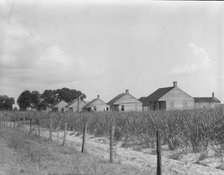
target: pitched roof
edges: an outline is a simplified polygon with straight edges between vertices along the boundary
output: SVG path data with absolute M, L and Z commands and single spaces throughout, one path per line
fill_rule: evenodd
M 150 102 L 154 101 L 158 101 L 161 97 L 168 93 L 168 92 L 174 88 L 175 87 L 163 87 L 165 88 L 160 88 L 153 92 L 153 93 L 146 97 L 142 97 L 139 99 L 143 104 L 143 106 L 147 106 L 149 103 Z
M 106 103 L 102 100 L 100 98 L 96 98 L 94 99 L 85 105 L 84 108 L 90 108 L 96 106 L 100 104 L 105 104 L 106 106 Z
M 211 97 L 194 97 L 195 102 L 198 103 L 220 103 L 220 102 L 217 98 L 213 97 L 215 98 Z
M 67 108 L 68 107 L 77 101 L 78 101 L 78 98 L 75 99 L 69 103 L 68 104 L 66 107 Z M 81 99 L 80 98 L 80 102 L 82 102 L 87 103 Z
M 122 103 L 118 101 L 125 96 L 128 96 L 132 98 L 132 100 L 136 100 L 134 101 L 141 103 L 139 100 L 130 94 L 128 93 L 123 93 L 119 94 L 116 96 L 111 100 L 107 103 L 107 104 L 111 106 L 112 105 L 118 104 Z M 132 102 L 133 104 L 133 101 L 129 101 Z M 128 100 L 130 100 L 129 98 Z M 125 103 L 127 103 L 126 101 Z
M 125 93 L 120 93 L 122 94 L 119 94 L 112 99 L 106 104 L 111 105 L 113 105 L 115 101 L 116 101 L 121 98 L 124 94 Z
M 157 101 L 163 96 L 169 92 L 170 90 L 174 88 L 175 87 L 166 87 L 164 88 L 160 88 L 158 89 L 147 97 L 146 96 L 147 100 L 148 101 Z
M 56 102 L 50 106 L 51 108 L 56 106 L 57 105 L 62 102 L 63 102 L 67 103 L 63 100 L 61 100 Z

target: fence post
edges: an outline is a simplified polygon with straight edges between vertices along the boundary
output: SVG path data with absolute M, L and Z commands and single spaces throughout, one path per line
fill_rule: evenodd
M 114 125 L 115 124 L 111 123 L 110 134 L 110 163 L 113 163 L 113 147 L 114 137 L 113 139 L 114 133 Z
M 6 122 L 7 118 L 7 114 L 5 114 L 4 121 L 4 126 L 8 125 L 7 124 Z
M 32 125 L 32 119 L 30 119 L 30 128 L 29 132 L 31 135 Z
M 67 127 L 67 121 L 65 121 L 64 132 L 63 141 L 62 146 L 64 146 L 66 141 L 66 137 Z
M 10 116 L 9 120 L 11 129 L 13 126 L 12 125 L 12 121 Z
M 49 141 L 52 141 L 52 115 L 50 115 L 50 122 L 49 135 Z
M 38 119 L 38 138 L 40 138 L 40 129 L 41 119 Z
M 2 124 L 3 119 L 2 121 L 3 117 L 2 119 L 3 116 L 1 112 L 0 117 L 1 126 L 3 123 Z
M 23 118 L 23 124 L 25 127 L 25 115 Z
M 82 145 L 82 149 L 81 151 L 83 154 L 84 150 L 85 140 L 87 129 L 87 121 L 84 125 L 83 132 L 83 136 Z
M 161 167 L 162 169 L 161 160 L 161 144 L 160 131 L 156 131 L 157 145 L 157 175 L 162 175 L 162 174 Z
M 16 118 L 14 116 L 13 125 L 14 130 L 16 126 L 15 127 L 16 123 L 15 122 Z

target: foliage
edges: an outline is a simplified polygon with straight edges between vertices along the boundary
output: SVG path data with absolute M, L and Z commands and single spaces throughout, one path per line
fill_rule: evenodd
M 45 91 L 41 94 L 37 91 L 33 91 L 31 92 L 28 90 L 23 91 L 20 95 L 17 100 L 17 102 L 20 108 L 20 110 L 25 110 L 29 107 L 34 108 L 40 110 L 45 110 L 48 105 L 51 105 L 58 101 L 63 100 L 67 102 L 70 102 L 75 99 L 79 97 L 82 99 L 86 98 L 86 95 L 80 91 L 73 89 L 65 88 L 61 88 L 63 89 L 51 90 L 43 90 Z
M 55 90 L 44 90 L 43 94 L 41 94 L 41 98 L 48 104 L 52 104 L 56 102 L 58 99 L 57 98 L 57 94 Z
M 26 90 L 22 92 L 19 96 L 17 100 L 17 102 L 20 108 L 20 110 L 26 110 L 29 106 L 30 108 L 31 102 L 31 92 L 28 90 Z
M 32 91 L 30 95 L 31 97 L 30 96 L 31 100 L 31 106 L 35 108 L 37 108 L 38 104 L 39 106 L 40 100 L 40 93 L 37 91 Z
M 6 96 L 7 95 L 0 95 L 0 110 L 12 110 L 12 106 L 14 103 L 14 98 Z
M 52 104 L 58 101 L 63 100 L 67 102 L 70 102 L 75 99 L 79 97 L 81 97 L 81 99 L 87 98 L 85 97 L 87 96 L 80 91 L 74 90 L 76 89 L 62 88 L 62 89 L 52 90 L 45 90 L 41 96 L 42 99 L 48 104 Z
M 61 100 L 63 100 L 67 102 L 70 102 L 75 99 L 79 97 L 82 99 L 86 98 L 85 94 L 84 94 L 80 91 L 74 90 L 76 89 L 63 88 L 62 89 L 58 89 L 56 90 L 57 94 L 58 101 Z
M 17 100 L 17 102 L 21 110 L 25 110 L 29 107 L 33 108 L 37 108 L 38 104 L 39 106 L 40 100 L 40 93 L 38 91 L 34 91 L 30 92 L 29 90 L 26 90 L 22 92 L 19 96 Z

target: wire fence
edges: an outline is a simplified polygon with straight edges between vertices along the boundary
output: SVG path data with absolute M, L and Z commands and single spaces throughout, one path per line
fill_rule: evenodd
M 65 146 L 67 142 L 71 142 L 71 140 L 67 140 L 66 138 L 67 134 L 68 126 L 71 128 L 69 129 L 74 131 L 74 127 L 72 127 L 71 123 L 73 123 L 71 119 L 65 116 L 63 117 L 65 118 L 60 117 L 55 113 L 50 112 L 50 113 L 42 115 L 41 113 L 38 115 L 24 115 L 26 113 L 23 113 L 23 115 L 18 115 L 19 114 L 15 112 L 13 116 L 12 113 L 1 113 L 0 120 L 0 122 L 1 126 L 5 127 L 9 127 L 13 129 L 20 128 L 22 128 L 30 134 L 32 134 L 36 135 L 39 139 L 42 137 L 47 137 L 48 141 L 51 142 L 54 140 L 53 137 L 56 138 L 59 143 L 63 146 Z M 114 137 L 115 131 L 114 133 L 116 126 L 114 120 L 110 120 L 109 125 L 108 131 L 109 141 L 109 162 L 112 163 L 114 162 Z M 160 131 L 156 131 L 157 155 L 157 175 L 161 175 L 162 174 L 161 155 L 161 146 Z M 81 152 L 84 153 L 86 148 L 85 149 L 86 142 L 89 142 L 86 138 L 86 134 L 88 133 L 88 123 L 89 125 L 88 119 L 84 119 L 79 127 L 82 128 L 82 137 Z M 58 131 L 63 131 L 63 135 L 59 136 Z M 51 134 L 56 131 L 58 133 L 56 134 Z

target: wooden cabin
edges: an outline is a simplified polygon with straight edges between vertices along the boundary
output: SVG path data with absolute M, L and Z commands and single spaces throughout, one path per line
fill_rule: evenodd
M 80 98 L 77 98 L 75 99 L 66 106 L 66 111 L 71 112 L 81 112 L 82 111 L 84 106 L 86 105 L 86 102 L 84 101 Z
M 143 104 L 143 109 L 144 111 L 151 110 L 181 110 L 194 109 L 194 98 L 179 88 L 176 81 L 174 81 L 173 84 L 173 86 L 169 87 L 160 88 L 148 96 L 147 97 L 143 97 L 139 99 Z
M 111 100 L 107 103 L 110 107 L 110 110 L 115 111 L 142 111 L 142 102 L 140 101 L 128 92 L 130 91 L 128 90 L 127 89 L 125 93 L 122 93 L 116 96 Z
M 214 92 L 213 92 L 211 97 L 194 97 L 195 103 L 195 109 L 202 109 L 206 108 L 209 109 L 214 108 L 220 106 L 221 106 L 221 104 L 220 100 L 219 100 L 215 97 Z
M 99 94 L 98 96 L 97 94 L 97 98 L 94 99 L 86 104 L 83 108 L 85 111 L 104 111 L 108 110 L 106 102 L 105 102 L 101 99 L 100 98 Z
M 64 112 L 66 110 L 66 106 L 69 104 L 67 103 L 63 100 L 62 100 L 60 101 L 59 101 L 55 103 L 51 106 L 52 110 L 52 111 L 57 112 Z

